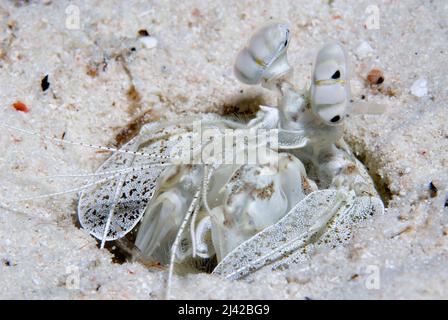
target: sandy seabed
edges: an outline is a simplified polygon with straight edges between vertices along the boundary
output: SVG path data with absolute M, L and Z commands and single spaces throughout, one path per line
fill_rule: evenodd
M 244 110 L 260 104 L 275 105 L 275 97 L 258 87 L 247 87 L 237 82 L 232 73 L 234 56 L 255 29 L 272 19 L 290 21 L 293 36 L 287 56 L 295 71 L 294 82 L 300 88 L 309 83 L 313 60 L 318 49 L 328 40 L 337 39 L 347 48 L 352 74 L 352 98 L 385 104 L 386 112 L 379 116 L 352 117 L 346 125 L 346 139 L 374 177 L 387 205 L 386 215 L 372 218 L 360 228 L 347 246 L 314 255 L 309 263 L 280 272 L 261 270 L 248 281 L 228 282 L 206 274 L 198 274 L 174 278 L 172 298 L 209 299 L 293 299 L 448 298 L 448 45 L 448 4 L 445 0 L 416 1 L 216 1 L 63 1 L 0 1 L 0 122 L 55 137 L 101 145 L 115 145 L 133 133 L 133 125 L 186 112 Z M 111 252 L 98 249 L 94 239 L 76 226 L 76 195 L 70 194 L 47 199 L 14 203 L 15 212 L 0 208 L 0 298 L 151 299 L 163 298 L 166 272 L 148 270 L 139 263 L 114 264 Z M 108 155 L 88 149 L 66 145 L 62 146 L 0 127 L 0 193 L 2 201 L 68 189 L 82 183 L 71 179 L 49 179 L 44 176 L 94 171 Z M 366 76 L 372 68 L 382 69 L 385 81 L 379 89 L 366 84 Z M 373 28 L 365 24 L 377 10 L 379 21 Z M 152 41 L 142 41 L 138 31 L 148 30 Z M 49 88 L 43 91 L 42 80 L 48 74 Z M 372 286 L 372 275 L 377 281 Z

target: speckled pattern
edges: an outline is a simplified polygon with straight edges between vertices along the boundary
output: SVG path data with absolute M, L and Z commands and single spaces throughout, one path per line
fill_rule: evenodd
M 275 97 L 260 88 L 241 85 L 231 74 L 234 57 L 251 32 L 271 18 L 290 21 L 293 35 L 287 57 L 295 69 L 294 83 L 301 88 L 309 82 L 313 60 L 319 47 L 331 39 L 338 39 L 348 50 L 351 69 L 353 99 L 373 101 L 386 105 L 384 115 L 354 117 L 346 124 L 346 139 L 375 178 L 388 207 L 385 215 L 372 218 L 359 228 L 348 246 L 317 254 L 306 264 L 281 272 L 259 271 L 248 281 L 229 282 L 204 274 L 174 278 L 172 298 L 270 298 L 274 299 L 333 298 L 448 298 L 448 171 L 448 91 L 447 4 L 445 0 L 369 1 L 229 1 L 223 2 L 197 1 L 70 1 L 60 0 L 24 1 L 0 0 L 0 122 L 59 138 L 101 145 L 115 145 L 124 127 L 135 121 L 143 122 L 184 112 L 244 110 L 258 104 L 275 105 Z M 113 264 L 111 252 L 97 249 L 97 242 L 75 224 L 76 194 L 69 194 L 48 199 L 18 202 L 13 205 L 20 213 L 0 209 L 0 298 L 154 299 L 163 298 L 166 272 L 148 270 L 138 263 Z M 92 172 L 106 158 L 106 154 L 91 149 L 57 144 L 0 127 L 0 199 L 9 201 L 38 194 L 61 191 L 83 184 L 82 180 L 44 177 L 57 174 Z M 369 86 L 364 79 L 373 67 L 384 71 L 384 83 L 378 88 Z M 365 28 L 369 5 L 377 5 L 380 15 L 380 29 Z M 65 27 L 74 11 L 69 2 L 77 6 L 80 12 L 80 30 Z M 426 79 L 427 91 L 418 89 L 420 97 L 413 95 L 411 89 L 418 79 Z M 139 31 L 143 29 L 158 41 L 139 41 Z M 20 112 L 11 107 L 17 101 L 24 103 L 30 112 Z M 48 87 L 42 81 L 47 74 L 49 83 Z M 80 281 L 78 289 L 74 280 L 77 274 Z

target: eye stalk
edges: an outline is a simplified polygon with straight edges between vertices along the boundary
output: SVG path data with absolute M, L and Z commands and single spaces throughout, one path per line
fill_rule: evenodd
M 332 43 L 323 47 L 319 52 L 317 56 L 312 79 L 311 92 L 311 105 L 313 113 L 321 120 L 325 123 L 332 126 L 336 125 L 340 125 L 345 117 L 348 100 L 347 70 L 346 57 L 345 53 L 342 47 L 339 43 Z
M 250 39 L 246 46 L 238 53 L 234 66 L 234 72 L 237 79 L 246 84 L 252 85 L 261 84 L 266 87 L 277 80 L 288 75 L 293 71 L 287 60 L 287 56 L 286 52 L 289 44 L 290 36 L 290 27 L 285 23 L 277 22 L 279 23 L 271 23 L 258 30 Z

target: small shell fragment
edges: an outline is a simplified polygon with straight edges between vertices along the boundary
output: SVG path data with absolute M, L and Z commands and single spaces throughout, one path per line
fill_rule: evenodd
M 437 196 L 438 192 L 437 182 L 433 181 L 432 180 L 429 184 L 429 189 L 431 198 L 433 198 Z
M 379 69 L 375 68 L 368 73 L 367 78 L 367 79 L 371 86 L 372 85 L 379 85 L 383 83 L 385 79 L 383 71 Z
M 152 49 L 157 47 L 158 43 L 158 39 L 152 36 L 142 36 L 144 37 L 140 37 L 139 40 L 142 44 L 144 48 L 148 49 Z
M 367 41 L 363 41 L 357 48 L 356 51 L 356 55 L 361 59 L 368 57 L 368 56 L 375 51 L 373 49 Z
M 422 97 L 428 95 L 427 80 L 423 78 L 419 78 L 421 79 L 416 80 L 411 87 L 411 92 L 414 96 L 418 97 Z

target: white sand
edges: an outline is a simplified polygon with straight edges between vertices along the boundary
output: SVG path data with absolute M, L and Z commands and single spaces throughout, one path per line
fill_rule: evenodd
M 160 116 L 172 117 L 177 112 L 221 110 L 226 107 L 260 103 L 273 104 L 276 100 L 260 88 L 244 87 L 232 76 L 232 65 L 235 54 L 253 30 L 271 18 L 291 21 L 293 36 L 288 57 L 295 70 L 295 83 L 301 88 L 308 82 L 314 56 L 319 47 L 329 39 L 339 39 L 348 49 L 355 82 L 352 99 L 357 100 L 362 97 L 388 106 L 384 115 L 353 118 L 347 125 L 347 140 L 374 174 L 378 174 L 380 185 L 391 191 L 386 215 L 371 219 L 358 232 L 348 246 L 314 256 L 309 264 L 281 272 L 260 271 L 249 281 L 227 282 L 205 274 L 176 277 L 172 291 L 175 298 L 272 298 L 276 299 L 333 298 L 448 298 L 448 208 L 443 208 L 448 195 L 448 46 L 448 5 L 445 0 L 425 1 L 347 1 L 266 1 L 231 1 L 211 3 L 205 0 L 150 3 L 153 1 L 72 1 L 80 10 L 80 30 L 72 30 L 66 27 L 68 1 L 11 1 L 1 0 L 0 5 L 0 122 L 58 137 L 65 133 L 65 139 L 112 146 L 117 134 L 136 117 L 146 113 L 148 121 Z M 71 194 L 50 199 L 21 202 L 14 205 L 22 214 L 0 209 L 0 298 L 115 298 L 163 298 L 165 272 L 149 271 L 139 264 L 115 264 L 109 251 L 96 249 L 96 241 L 74 225 L 76 195 Z M 83 182 L 66 179 L 43 179 L 47 175 L 93 171 L 107 155 L 73 146 L 56 146 L 43 140 L 0 128 L 0 198 L 8 200 L 67 189 Z M 393 86 L 397 92 L 394 98 L 365 87 L 364 80 L 371 67 L 379 67 L 385 71 L 385 86 Z M 380 30 L 365 29 L 366 8 L 374 3 L 379 7 Z M 144 28 L 156 39 L 143 46 L 137 39 L 137 31 Z M 23 101 L 31 110 L 27 113 L 16 112 L 11 106 L 17 100 Z M 416 95 L 410 91 L 418 79 L 426 79 L 427 93 L 418 86 Z M 67 287 L 66 282 L 79 273 L 80 289 Z M 49 74 L 50 88 L 43 94 L 40 83 L 45 74 Z M 378 290 L 367 285 L 378 270 L 380 280 Z M 131 85 L 131 77 L 140 98 L 127 94 Z M 431 180 L 439 191 L 432 198 L 428 186 Z M 104 53 L 110 57 L 104 72 L 102 62 Z M 117 57 L 123 57 L 127 71 Z

